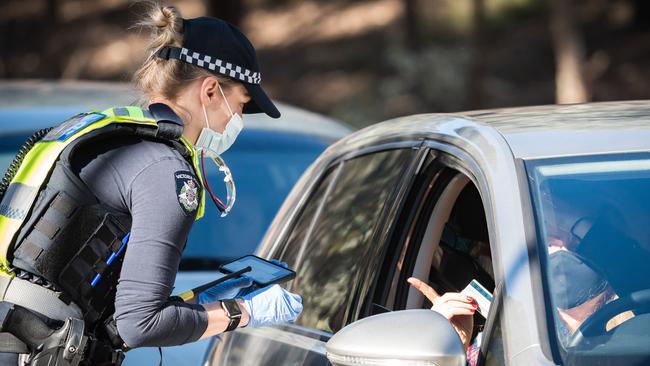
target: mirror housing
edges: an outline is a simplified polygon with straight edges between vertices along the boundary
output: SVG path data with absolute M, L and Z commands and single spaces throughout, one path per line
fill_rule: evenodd
M 336 366 L 369 365 L 413 365 L 466 366 L 466 351 L 457 333 L 448 320 L 439 313 L 429 310 L 418 309 L 385 313 L 365 318 L 346 326 L 334 335 L 326 344 L 327 356 L 330 362 Z

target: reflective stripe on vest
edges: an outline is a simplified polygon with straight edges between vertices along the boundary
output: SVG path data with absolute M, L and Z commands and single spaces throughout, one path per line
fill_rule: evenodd
M 0 204 L 0 271 L 9 271 L 10 265 L 7 259 L 7 254 L 32 207 L 39 192 L 45 187 L 47 180 L 59 157 L 66 147 L 81 136 L 114 123 L 143 125 L 157 128 L 157 123 L 149 112 L 138 107 L 129 106 L 118 108 L 111 108 L 104 111 L 90 111 L 76 116 L 54 128 L 41 140 L 35 144 L 25 156 L 10 184 Z M 191 143 L 181 136 L 180 140 L 188 150 L 190 154 L 194 171 L 203 187 L 203 183 L 198 164 L 198 155 Z M 202 198 L 197 211 L 196 221 L 204 215 L 205 195 L 201 194 Z

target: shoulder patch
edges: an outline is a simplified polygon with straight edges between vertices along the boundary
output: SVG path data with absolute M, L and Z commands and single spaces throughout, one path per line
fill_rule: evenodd
M 194 174 L 189 171 L 178 171 L 174 173 L 176 185 L 176 190 L 179 204 L 186 215 L 191 215 L 196 213 L 199 203 L 201 188 L 199 183 Z

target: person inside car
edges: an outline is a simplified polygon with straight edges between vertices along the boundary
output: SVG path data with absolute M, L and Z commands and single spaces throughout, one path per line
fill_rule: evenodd
M 548 238 L 548 269 L 554 281 L 548 286 L 559 316 L 558 328 L 565 342 L 576 332 L 585 321 L 606 304 L 619 298 L 602 268 L 588 257 L 580 253 L 580 249 L 584 245 L 586 233 L 590 232 L 593 221 L 581 217 L 573 226 L 571 232 L 573 239 L 566 242 L 557 238 Z M 606 324 L 605 331 L 609 331 L 635 315 L 628 311 L 614 317 Z
M 475 299 L 457 292 L 448 292 L 441 295 L 426 283 L 416 277 L 411 277 L 406 281 L 412 286 L 418 290 L 434 305 L 430 309 L 435 311 L 446 317 L 458 334 L 467 351 L 467 360 L 469 365 L 476 365 L 481 336 L 477 335 L 471 343 L 474 324 L 474 314 L 478 308 L 478 304 Z
M 600 271 L 586 259 L 574 252 L 570 251 L 563 247 L 551 246 L 549 250 L 549 270 L 554 281 L 549 287 L 560 318 L 562 322 L 558 324 L 562 336 L 570 336 L 592 315 L 605 304 L 617 298 L 616 294 Z
M 571 232 L 574 238 L 569 240 L 550 236 L 547 240 L 549 255 L 549 269 L 556 280 L 551 286 L 551 295 L 555 302 L 557 311 L 561 322 L 557 325 L 565 343 L 585 321 L 605 304 L 619 298 L 602 273 L 593 263 L 573 251 L 578 248 L 581 240 L 591 227 L 591 221 L 580 218 L 572 228 Z M 417 278 L 411 277 L 406 281 L 422 293 L 433 305 L 431 309 L 446 317 L 458 334 L 467 351 L 467 361 L 470 366 L 476 364 L 481 343 L 481 332 L 472 339 L 474 327 L 474 315 L 478 307 L 476 300 L 457 292 L 447 292 L 441 295 L 426 283 Z M 606 330 L 612 329 L 633 316 L 632 312 L 626 312 L 613 318 L 607 323 Z

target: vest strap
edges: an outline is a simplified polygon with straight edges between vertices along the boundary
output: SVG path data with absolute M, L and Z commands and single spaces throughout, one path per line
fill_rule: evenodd
M 53 239 L 60 230 L 60 228 L 49 221 L 44 217 L 41 217 L 37 223 L 35 225 L 35 229 L 44 234 L 47 238 L 52 239 Z
M 55 209 L 61 213 L 65 218 L 70 218 L 75 211 L 75 205 L 71 201 L 60 194 L 58 194 L 51 203 L 51 207 Z
M 177 114 L 167 105 L 160 103 L 154 103 L 149 106 L 149 111 L 154 119 L 156 120 L 158 126 L 157 137 L 168 140 L 178 140 L 182 134 L 184 126 Z

